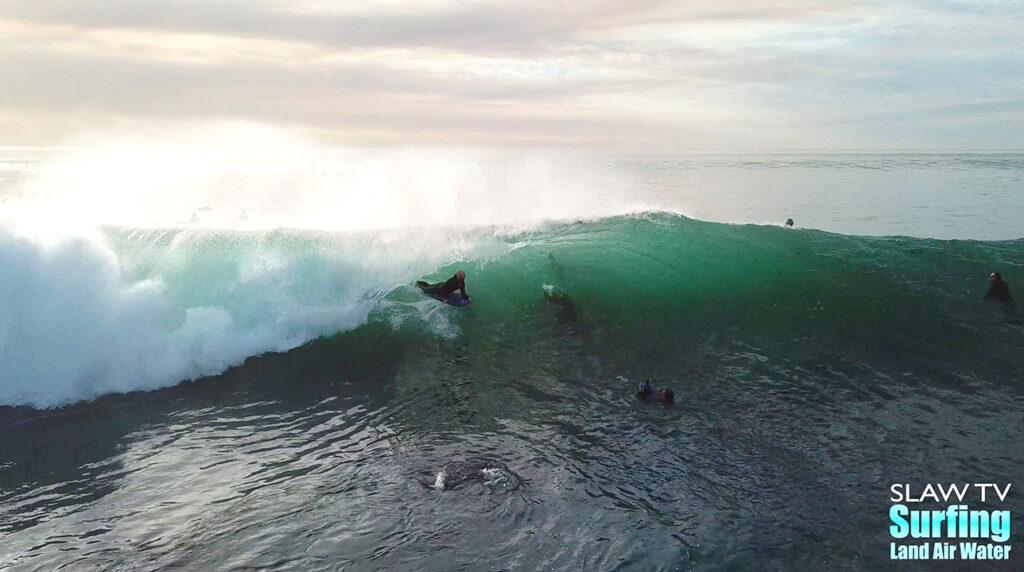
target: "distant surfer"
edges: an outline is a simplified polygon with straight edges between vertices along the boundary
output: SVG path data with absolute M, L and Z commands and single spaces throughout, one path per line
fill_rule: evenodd
M 544 294 L 545 300 L 550 307 L 557 309 L 559 322 L 567 324 L 572 324 L 577 323 L 578 319 L 573 302 L 567 293 L 557 292 L 545 286 Z
M 787 218 L 787 219 L 785 222 L 785 226 L 792 228 L 794 226 L 794 222 L 792 218 Z
M 443 283 L 433 284 L 429 284 L 423 281 L 418 281 L 417 285 L 421 290 L 429 295 L 437 297 L 443 301 L 447 302 L 452 293 L 458 290 L 467 303 L 471 302 L 471 298 L 467 295 L 465 288 L 465 272 L 459 269 L 454 276 Z
M 664 403 L 664 404 L 669 405 L 674 404 L 674 392 L 670 389 L 667 388 L 662 390 L 660 394 L 655 395 L 649 383 L 644 382 L 638 385 L 637 397 L 643 400 L 651 400 Z
M 641 382 L 638 386 L 636 395 L 638 398 L 646 400 L 651 396 L 653 392 L 650 386 L 647 382 Z
M 991 274 L 989 290 L 983 299 L 993 299 L 1012 306 L 1015 305 L 1009 292 L 1008 286 L 997 271 Z
M 667 405 L 671 405 L 674 404 L 674 393 L 671 389 L 665 388 L 659 396 L 654 399 L 657 401 L 659 401 Z

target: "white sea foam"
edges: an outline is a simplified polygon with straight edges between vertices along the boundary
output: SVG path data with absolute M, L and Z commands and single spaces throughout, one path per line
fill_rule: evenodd
M 437 474 L 435 481 L 432 487 L 437 490 L 443 490 L 445 489 L 447 473 L 443 470 Z
M 439 312 L 448 308 L 419 301 L 378 303 L 394 288 L 413 281 L 453 260 L 501 255 L 508 247 L 487 234 L 440 237 L 426 231 L 392 231 L 384 233 L 347 233 L 200 231 L 117 231 L 69 236 L 43 243 L 0 226 L 0 338 L 0 404 L 48 407 L 113 392 L 151 389 L 219 373 L 253 355 L 289 350 L 317 337 L 350 330 L 364 324 L 375 307 L 390 316 L 396 328 L 410 318 L 443 336 L 455 327 Z

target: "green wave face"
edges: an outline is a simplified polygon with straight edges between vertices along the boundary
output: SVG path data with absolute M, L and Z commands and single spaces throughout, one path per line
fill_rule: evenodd
M 512 252 L 496 259 L 447 265 L 435 275 L 441 277 L 465 267 L 474 304 L 459 321 L 467 336 L 504 340 L 505 345 L 529 347 L 529 340 L 550 338 L 552 323 L 585 341 L 597 355 L 614 359 L 616 367 L 635 372 L 674 375 L 712 359 L 717 365 L 747 351 L 814 368 L 844 362 L 881 370 L 882 375 L 984 376 L 1009 379 L 1020 373 L 1021 330 L 1014 310 L 983 300 L 990 272 L 999 270 L 1011 286 L 1021 283 L 1024 242 L 941 241 L 905 238 L 864 238 L 776 227 L 706 223 L 664 213 L 549 226 L 545 229 L 506 237 Z

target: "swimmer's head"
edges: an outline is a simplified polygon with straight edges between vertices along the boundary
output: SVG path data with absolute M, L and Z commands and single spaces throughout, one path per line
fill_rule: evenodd
M 651 394 L 652 390 L 650 386 L 647 382 L 643 382 L 638 385 L 638 395 L 647 396 Z
M 664 403 L 669 404 L 674 404 L 674 392 L 670 389 L 664 389 L 661 395 L 661 399 Z
M 991 282 L 995 283 L 997 282 L 1001 282 L 1002 280 L 1001 276 L 999 272 L 993 272 L 991 275 Z

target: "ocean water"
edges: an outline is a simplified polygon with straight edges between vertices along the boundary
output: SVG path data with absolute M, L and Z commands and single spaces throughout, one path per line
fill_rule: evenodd
M 5 150 L 0 155 L 0 557 L 3 569 L 879 569 L 889 568 L 889 489 L 892 483 L 1011 482 L 1024 472 L 1024 329 L 1018 309 L 983 299 L 991 271 L 1000 271 L 1019 302 L 1024 292 L 1024 154 L 769 154 L 652 156 L 456 151 L 205 151 L 161 150 Z M 463 268 L 474 304 L 458 309 L 423 298 L 412 285 L 416 279 L 442 280 Z M 675 405 L 638 400 L 634 388 L 643 381 L 675 390 Z M 1024 502 L 1016 491 L 986 508 L 1010 510 L 1018 525 Z M 1021 551 L 1024 533 L 1015 525 L 1009 543 Z M 1019 568 L 1019 556 L 995 567 Z

